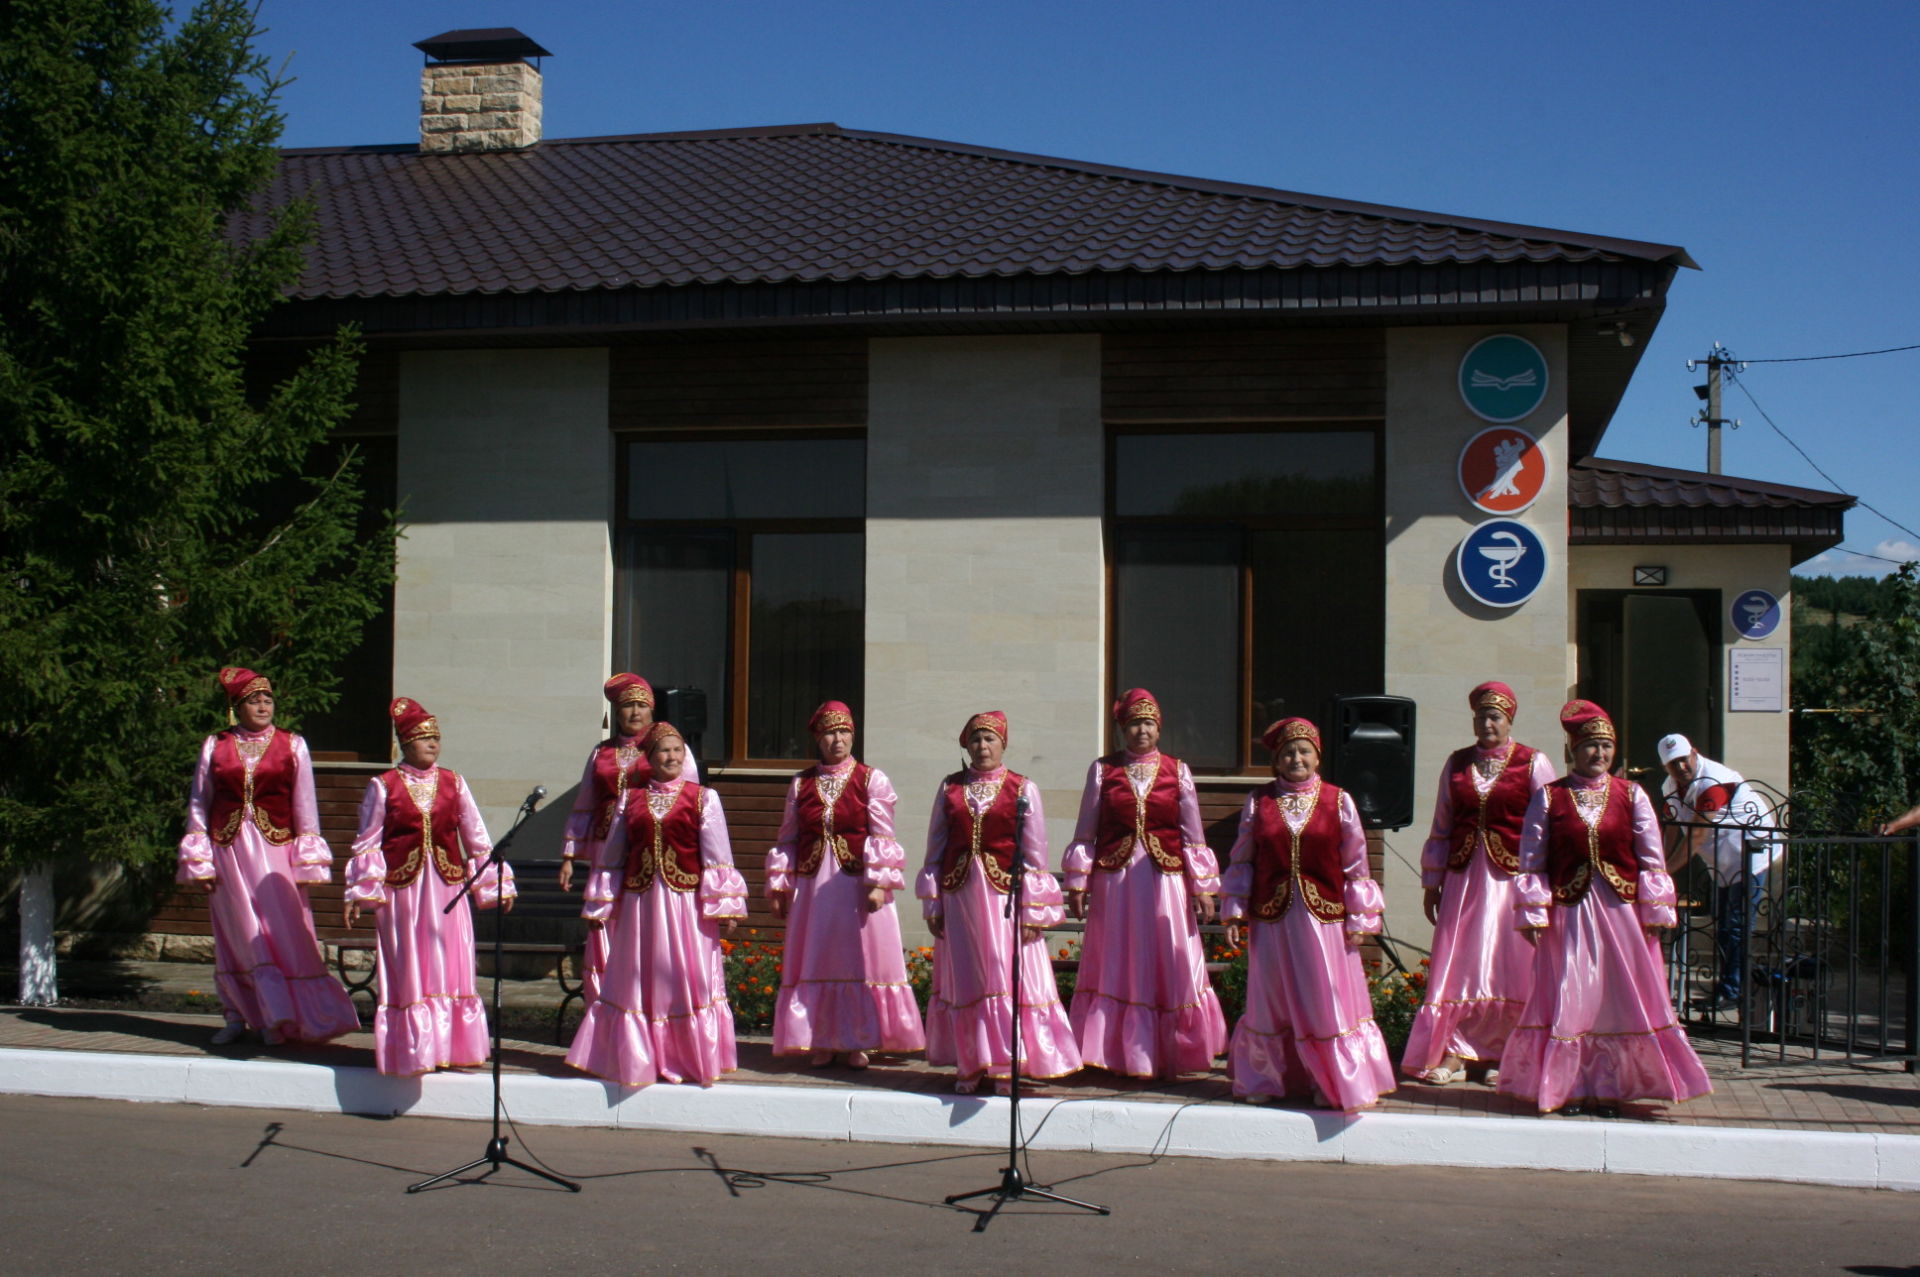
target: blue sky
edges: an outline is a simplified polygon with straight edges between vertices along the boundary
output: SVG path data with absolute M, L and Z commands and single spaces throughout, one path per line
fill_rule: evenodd
M 820 121 L 1422 209 L 1685 245 L 1705 270 L 1680 272 L 1666 316 L 1600 449 L 1607 456 L 1704 469 L 1706 444 L 1686 363 L 1719 342 L 1750 360 L 1820 355 L 1920 344 L 1919 146 L 1920 3 L 1558 3 L 1174 3 L 1143 0 L 988 0 L 962 5 L 824 0 L 804 5 L 711 0 L 698 6 L 579 0 L 563 5 L 493 0 L 264 0 L 262 51 L 289 61 L 287 146 L 404 142 L 416 137 L 418 40 L 455 27 L 516 26 L 547 47 L 544 129 L 563 137 Z M 1742 381 L 1761 406 L 1832 478 L 1831 484 L 1774 431 L 1739 388 L 1729 391 L 1728 473 L 1855 493 L 1907 528 L 1920 529 L 1920 454 L 1911 389 L 1920 383 L 1920 350 L 1880 357 L 1749 366 Z M 1920 558 L 1920 538 L 1859 507 L 1848 516 L 1847 548 L 1897 559 Z M 1832 552 L 1801 571 L 1887 571 L 1888 564 Z

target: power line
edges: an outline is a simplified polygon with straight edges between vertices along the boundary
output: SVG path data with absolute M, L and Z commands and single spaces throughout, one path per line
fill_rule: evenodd
M 1915 560 L 1904 560 L 1888 558 L 1884 556 L 1855 550 L 1843 546 L 1833 547 L 1840 552 L 1862 558 L 1870 559 L 1898 566 L 1903 566 Z
M 1829 355 L 1764 359 L 1740 359 L 1741 364 L 1762 363 L 1808 362 L 1854 358 L 1916 350 L 1920 350 L 1920 344 L 1915 344 L 1882 349 Z
M 1790 436 L 1773 420 L 1741 378 L 1729 373 L 1729 378 L 1739 387 L 1770 427 L 1784 440 L 1837 491 L 1844 490 L 1841 484 L 1826 471 Z M 1857 503 L 1882 519 L 1887 523 L 1919 541 L 1920 534 L 1881 511 L 1863 498 L 1856 497 Z

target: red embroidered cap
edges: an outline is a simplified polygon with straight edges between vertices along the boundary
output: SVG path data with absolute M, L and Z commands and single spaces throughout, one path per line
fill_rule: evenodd
M 668 738 L 681 740 L 684 745 L 684 735 L 670 723 L 663 721 L 655 721 L 640 738 L 640 747 L 650 753 L 657 744 Z
M 266 677 L 244 667 L 222 667 L 217 678 L 231 704 L 237 704 L 255 692 L 264 691 L 272 692 L 272 685 Z
M 441 733 L 437 721 L 432 714 L 416 701 L 402 697 L 393 699 L 388 710 L 399 742 L 403 744 L 425 737 L 439 737 Z
M 959 742 L 964 747 L 970 735 L 975 729 L 984 727 L 998 735 L 1004 743 L 1009 740 L 1007 715 L 1003 711 L 994 710 L 977 713 L 968 719 L 959 736 Z
M 1488 704 L 1500 710 L 1511 720 L 1517 710 L 1517 699 L 1512 689 L 1504 682 L 1488 681 L 1474 688 L 1467 696 L 1470 708 L 1477 711 Z
M 650 707 L 655 704 L 652 687 L 644 678 L 632 673 L 616 673 L 603 684 L 603 693 L 610 704 L 639 703 Z
M 813 713 L 809 721 L 809 732 L 817 737 L 827 732 L 838 729 L 854 731 L 855 723 L 850 707 L 836 700 L 829 700 L 821 704 Z
M 1594 739 L 1616 740 L 1616 730 L 1605 710 L 1591 701 L 1576 699 L 1567 702 L 1560 711 L 1560 722 L 1571 745 Z
M 1145 720 L 1159 723 L 1163 721 L 1160 707 L 1151 693 L 1143 688 L 1132 688 L 1121 694 L 1112 707 L 1112 716 L 1115 723 L 1124 726 L 1135 721 Z
M 1311 742 L 1317 751 L 1322 751 L 1321 736 L 1316 726 L 1305 718 L 1291 717 L 1277 721 L 1268 727 L 1259 740 L 1262 746 L 1272 752 L 1277 752 L 1289 741 L 1296 739 L 1305 739 Z

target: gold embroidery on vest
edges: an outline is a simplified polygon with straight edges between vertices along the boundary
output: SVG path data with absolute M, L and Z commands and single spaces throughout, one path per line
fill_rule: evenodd
M 853 768 L 836 775 L 829 775 L 816 768 L 813 779 L 816 793 L 822 804 L 822 831 L 807 850 L 795 871 L 797 876 L 806 877 L 815 875 L 824 861 L 826 850 L 830 847 L 837 865 L 845 872 L 856 872 L 863 868 L 855 858 L 845 837 L 834 832 L 833 825 L 835 805 L 853 774 Z
M 1001 894 L 1009 893 L 1012 883 L 1011 871 L 1001 867 L 995 857 L 982 846 L 984 820 L 998 796 L 1004 780 L 1013 776 L 1009 771 L 1001 778 L 968 782 L 965 794 L 979 802 L 979 811 L 963 799 L 962 806 L 969 820 L 969 852 L 952 869 L 942 875 L 941 886 L 944 891 L 957 891 L 966 881 L 973 861 L 980 860 L 989 886 Z M 1017 863 L 1022 853 L 1016 841 L 1012 856 Z
M 671 849 L 665 844 L 664 831 L 666 817 L 679 799 L 681 789 L 677 787 L 669 792 L 649 792 L 647 796 L 649 811 L 652 816 L 652 835 L 649 843 L 640 849 L 639 864 L 625 877 L 624 886 L 638 895 L 650 889 L 656 877 L 660 878 L 669 889 L 685 893 L 693 891 L 699 885 L 700 877 L 698 871 L 690 873 L 681 869 Z M 702 815 L 696 807 L 696 820 Z

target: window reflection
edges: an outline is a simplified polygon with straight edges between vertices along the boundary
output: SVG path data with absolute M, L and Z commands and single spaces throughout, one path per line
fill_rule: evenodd
M 1226 517 L 1372 514 L 1377 512 L 1376 437 L 1372 431 L 1336 431 L 1238 432 L 1122 435 L 1115 438 L 1115 513 L 1121 517 L 1174 516 Z

